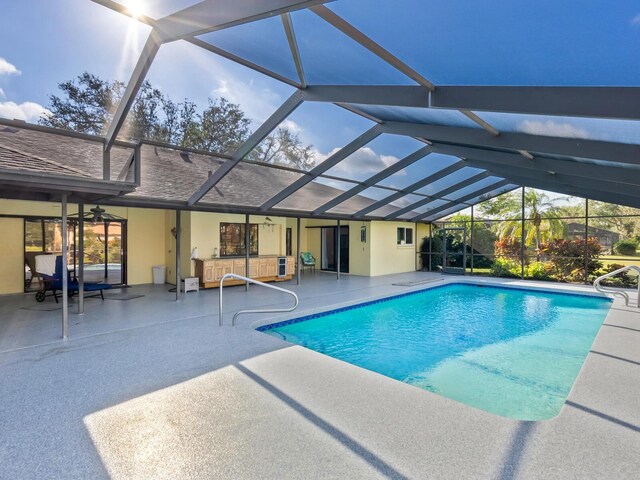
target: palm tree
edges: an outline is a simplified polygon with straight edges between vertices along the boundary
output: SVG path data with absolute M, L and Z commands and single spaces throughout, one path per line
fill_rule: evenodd
M 525 221 L 525 233 L 524 244 L 527 248 L 534 244 L 538 261 L 541 244 L 552 238 L 562 237 L 565 225 L 560 218 L 562 212 L 561 208 L 556 206 L 547 194 L 533 189 L 525 189 L 524 217 Z M 483 213 L 507 219 L 502 221 L 498 224 L 497 233 L 499 239 L 512 241 L 521 238 L 522 232 L 522 227 L 520 219 L 521 213 L 521 196 L 514 192 L 506 195 L 501 199 L 497 198 L 493 201 L 489 201 L 482 209 Z

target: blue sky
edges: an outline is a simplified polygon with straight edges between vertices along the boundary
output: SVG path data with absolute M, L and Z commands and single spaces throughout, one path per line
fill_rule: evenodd
M 488 2 L 461 0 L 337 0 L 328 6 L 436 84 L 559 85 L 640 85 L 640 3 L 636 0 L 499 0 Z M 59 83 L 73 78 L 86 70 L 107 79 L 127 80 L 150 28 L 88 0 L 4 0 L 0 20 L 0 116 L 35 121 Z M 188 98 L 203 106 L 208 96 L 223 96 L 240 105 L 257 126 L 293 92 L 292 88 L 183 42 L 163 45 L 147 78 L 176 101 Z M 408 84 L 412 82 L 307 10 L 292 14 L 307 79 L 311 83 Z M 640 122 L 631 122 L 479 113 L 501 130 L 640 143 Z M 288 76 L 296 75 L 279 19 L 272 19 L 202 36 L 206 40 Z M 314 145 L 319 161 L 369 128 L 372 123 L 332 105 L 303 104 L 286 122 L 306 142 Z M 359 153 L 362 161 L 352 160 L 352 169 L 371 170 L 389 164 L 408 153 L 407 140 L 388 135 Z M 195 0 L 136 0 L 141 11 L 157 18 L 189 4 Z M 457 113 L 436 112 L 430 121 L 446 124 Z M 416 113 L 401 110 L 393 114 L 409 118 Z

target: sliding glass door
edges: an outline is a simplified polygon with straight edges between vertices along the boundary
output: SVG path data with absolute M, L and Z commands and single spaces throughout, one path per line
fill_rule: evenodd
M 101 282 L 117 285 L 126 284 L 126 221 L 116 220 L 107 220 L 99 222 L 84 221 L 84 260 L 85 282 Z M 58 218 L 24 218 L 24 252 L 25 274 L 24 278 L 25 292 L 41 290 L 43 286 L 39 273 L 53 274 L 53 263 L 40 261 L 36 258 L 41 255 L 60 256 L 62 249 L 62 221 Z M 79 263 L 78 240 L 79 236 L 77 219 L 73 219 L 67 224 L 66 232 L 69 251 L 68 269 L 75 278 Z
M 321 227 L 321 269 L 328 271 L 337 271 L 337 262 L 338 240 L 340 243 L 340 272 L 345 273 L 349 273 L 349 229 L 347 225 L 340 228 L 340 234 L 339 236 L 337 227 Z

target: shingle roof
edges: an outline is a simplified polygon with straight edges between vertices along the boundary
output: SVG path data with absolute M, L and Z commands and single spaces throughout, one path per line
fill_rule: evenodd
M 102 143 L 98 141 L 92 141 L 41 131 L 32 130 L 28 128 L 18 128 L 0 125 L 0 144 L 2 148 L 20 152 L 24 156 L 31 157 L 31 161 L 25 163 L 27 169 L 35 171 L 39 168 L 36 158 L 44 162 L 56 164 L 73 172 L 68 174 L 98 179 L 102 179 Z M 116 146 L 111 152 L 112 174 L 111 179 L 115 180 L 121 168 L 132 153 L 133 149 Z M 16 163 L 10 164 L 2 162 L 1 168 L 16 169 Z M 49 172 L 45 168 L 44 172 Z
M 14 170 L 28 171 L 40 173 L 46 173 L 68 175 L 88 177 L 89 176 L 74 168 L 60 164 L 54 161 L 31 154 L 27 154 L 16 149 L 0 145 L 0 166 L 7 169 Z
M 98 179 L 102 177 L 102 143 L 46 131 L 0 126 L 0 168 L 66 175 Z M 147 144 L 142 144 L 141 183 L 129 197 L 179 202 L 185 202 L 203 182 L 225 162 L 224 158 Z M 300 177 L 303 174 L 250 163 L 240 163 L 213 189 L 202 200 L 199 205 L 230 207 L 258 207 Z M 274 208 L 304 212 L 308 212 L 344 192 L 331 186 L 313 182 Z M 116 146 L 111 153 L 111 179 L 115 181 L 134 149 Z M 342 212 L 354 212 L 372 204 L 374 200 L 360 196 L 355 196 L 340 205 Z M 393 212 L 397 207 L 389 206 L 376 212 L 382 215 Z

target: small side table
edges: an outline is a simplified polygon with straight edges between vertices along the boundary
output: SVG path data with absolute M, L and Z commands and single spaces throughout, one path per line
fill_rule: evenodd
M 182 285 L 183 283 L 182 289 L 184 293 L 191 291 L 195 291 L 198 292 L 199 290 L 199 278 L 197 277 L 187 277 L 182 280 Z

